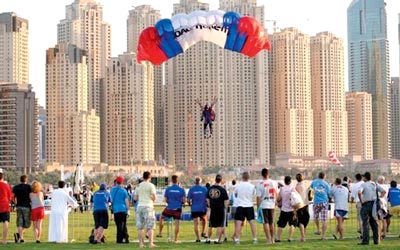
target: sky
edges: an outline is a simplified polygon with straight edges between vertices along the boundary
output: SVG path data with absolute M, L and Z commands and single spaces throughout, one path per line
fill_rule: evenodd
M 0 12 L 14 12 L 19 16 L 29 20 L 30 81 L 35 91 L 41 105 L 45 106 L 45 52 L 48 48 L 55 47 L 57 40 L 57 25 L 65 16 L 65 6 L 70 4 L 75 0 L 0 0 Z M 266 20 L 276 20 L 276 28 L 295 27 L 311 36 L 323 31 L 329 31 L 344 39 L 347 49 L 347 8 L 352 0 L 257 0 L 258 5 L 265 5 Z M 162 17 L 168 18 L 172 15 L 173 3 L 180 2 L 178 0 L 96 0 L 103 5 L 104 21 L 111 25 L 112 33 L 112 56 L 116 56 L 126 51 L 126 21 L 129 11 L 135 6 L 149 4 L 161 11 Z M 388 33 L 390 52 L 391 76 L 399 76 L 399 57 L 398 24 L 400 9 L 400 0 L 386 0 L 387 6 Z M 218 9 L 218 0 L 202 0 L 210 4 L 210 9 Z M 265 23 L 272 32 L 272 22 L 270 21 Z

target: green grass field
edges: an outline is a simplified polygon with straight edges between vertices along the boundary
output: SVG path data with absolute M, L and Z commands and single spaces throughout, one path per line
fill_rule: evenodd
M 98 245 L 87 244 L 90 231 L 93 225 L 93 221 L 91 212 L 79 213 L 71 213 L 69 217 L 69 239 L 73 243 L 65 244 L 61 244 L 47 243 L 48 221 L 46 216 L 44 223 L 43 229 L 42 244 L 33 243 L 33 237 L 32 230 L 28 229 L 25 234 L 25 244 L 17 244 L 13 243 L 13 234 L 15 231 L 15 214 L 11 214 L 11 220 L 9 233 L 8 237 L 10 242 L 7 246 L 0 245 L 0 249 L 38 249 L 42 250 L 47 249 L 105 249 L 131 249 L 137 247 L 137 232 L 135 228 L 133 212 L 131 210 L 131 216 L 128 220 L 128 227 L 131 243 L 129 244 L 115 244 L 115 225 L 113 221 L 110 221 L 109 229 L 106 232 L 106 244 Z M 297 229 L 293 241 L 285 243 L 284 239 L 287 239 L 287 231 L 285 229 L 282 237 L 283 242 L 267 247 L 273 249 L 316 249 L 320 248 L 329 249 L 362 249 L 366 246 L 358 246 L 355 215 L 353 206 L 351 208 L 350 218 L 345 223 L 345 235 L 346 239 L 342 241 L 334 240 L 331 236 L 335 226 L 335 220 L 329 220 L 328 227 L 328 241 L 321 241 L 313 233 L 315 230 L 315 224 L 311 221 L 307 229 L 307 241 L 304 243 L 298 242 L 299 234 Z M 191 249 L 189 250 L 206 248 L 221 249 L 265 249 L 266 246 L 262 226 L 258 223 L 258 244 L 253 245 L 251 241 L 251 236 L 250 229 L 248 225 L 244 228 L 240 245 L 234 245 L 230 239 L 233 232 L 233 223 L 230 221 L 227 231 L 229 241 L 225 244 L 219 245 L 200 243 L 194 243 L 194 236 L 192 222 L 182 222 L 180 238 L 183 242 L 178 245 L 167 242 L 167 227 L 164 227 L 163 238 L 156 238 L 156 244 L 161 249 Z M 392 218 L 392 223 L 388 237 L 378 246 L 373 246 L 372 238 L 369 248 L 390 249 L 400 249 L 400 218 Z M 188 211 L 187 207 L 184 212 Z M 277 211 L 276 220 L 278 215 Z

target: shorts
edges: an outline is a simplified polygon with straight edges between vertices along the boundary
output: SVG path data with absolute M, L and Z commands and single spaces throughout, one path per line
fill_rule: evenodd
M 9 222 L 10 220 L 10 213 L 8 212 L 2 212 L 4 213 L 0 213 L 0 223 Z
M 106 210 L 97 210 L 99 211 L 94 211 L 93 214 L 95 225 L 95 229 L 97 229 L 100 227 L 101 227 L 105 229 L 109 228 L 108 227 L 109 221 L 108 211 Z
M 400 215 L 400 205 L 392 207 L 389 208 L 389 214 L 392 215 Z
M 362 204 L 359 202 L 357 202 L 356 205 L 357 212 L 357 216 L 358 220 L 361 220 L 361 210 Z
M 31 223 L 31 218 L 30 220 L 31 214 L 30 208 L 24 207 L 18 207 L 16 208 L 17 216 L 16 223 L 17 227 L 28 228 L 30 227 Z
M 324 222 L 328 220 L 328 211 L 329 213 L 328 206 L 329 206 L 328 203 L 322 203 L 318 204 L 314 204 L 313 209 L 314 215 L 314 219 L 316 220 L 320 220 Z
M 212 228 L 224 227 L 225 224 L 226 226 L 226 218 L 225 209 L 223 208 L 217 208 L 215 209 L 211 209 L 210 216 L 209 226 Z
M 274 219 L 274 209 L 262 209 L 262 211 L 264 223 L 265 224 L 273 225 Z
M 305 229 L 306 228 L 309 222 L 310 218 L 309 210 L 308 206 L 304 206 L 296 211 L 296 218 L 297 216 L 296 225 L 294 226 L 299 227 L 301 225 L 303 225 Z
M 254 208 L 252 207 L 237 207 L 236 212 L 234 218 L 236 220 L 240 221 L 244 221 L 245 219 L 248 221 L 254 220 L 255 218 Z
M 236 213 L 237 207 L 231 207 L 231 212 L 230 210 L 231 218 L 234 218 Z
M 279 218 L 277 223 L 278 227 L 283 228 L 285 228 L 286 225 L 289 224 L 289 226 L 294 226 L 296 225 L 296 221 L 294 219 L 294 212 L 287 212 L 281 211 L 280 214 Z
M 150 230 L 155 228 L 155 220 L 156 222 L 155 212 L 153 207 L 144 206 L 140 206 L 137 208 L 136 217 L 136 226 L 138 230 L 144 230 L 142 229 Z
M 335 210 L 335 217 L 338 217 L 343 218 L 347 215 L 348 211 L 342 210 Z
M 200 219 L 204 220 L 206 216 L 206 212 L 191 212 L 191 216 L 193 219 L 198 218 L 202 218 Z
M 165 208 L 162 213 L 163 218 L 164 217 L 173 218 L 176 220 L 180 220 L 181 219 L 182 209 L 179 209 L 173 210 Z
M 44 210 L 45 212 L 44 207 L 38 207 L 31 210 L 31 221 L 36 221 L 43 220 L 45 215 Z

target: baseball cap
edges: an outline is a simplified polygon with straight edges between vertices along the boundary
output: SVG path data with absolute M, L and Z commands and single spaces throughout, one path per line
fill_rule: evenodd
M 120 176 L 118 176 L 115 180 L 116 183 L 118 184 L 122 184 L 124 181 L 124 177 Z
M 99 189 L 101 190 L 105 190 L 107 187 L 108 186 L 104 183 L 101 184 Z

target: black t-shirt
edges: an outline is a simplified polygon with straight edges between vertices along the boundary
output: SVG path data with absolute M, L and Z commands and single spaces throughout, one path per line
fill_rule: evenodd
M 30 199 L 29 194 L 30 194 L 32 190 L 30 185 L 21 183 L 13 187 L 13 192 L 17 200 L 16 208 L 17 207 L 30 207 Z
M 224 202 L 224 201 L 229 200 L 229 198 L 226 190 L 222 187 L 218 185 L 213 185 L 213 187 L 212 185 L 208 191 L 207 196 L 207 197 L 210 201 L 210 208 L 213 209 L 220 209 L 225 207 Z

